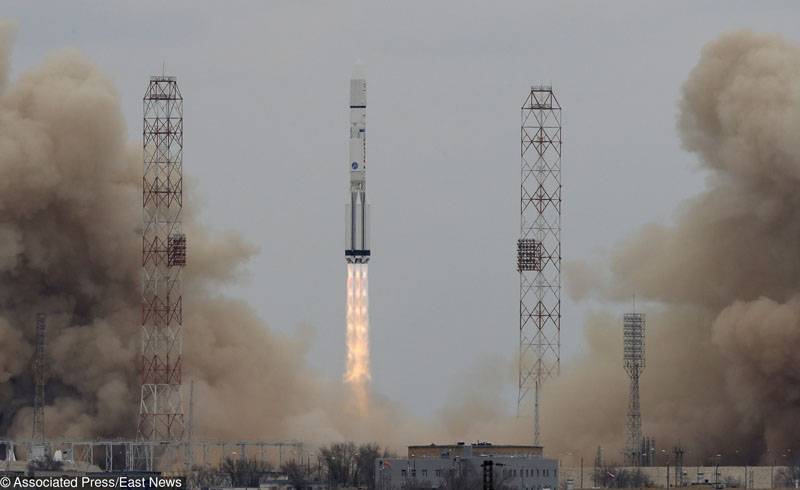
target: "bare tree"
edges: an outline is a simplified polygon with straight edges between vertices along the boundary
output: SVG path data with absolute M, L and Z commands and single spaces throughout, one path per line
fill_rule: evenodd
M 231 485 L 235 487 L 259 487 L 260 477 L 269 472 L 271 468 L 268 462 L 252 459 L 241 459 L 226 457 L 221 467 L 221 472 L 229 475 L 231 481 Z
M 374 490 L 376 485 L 375 464 L 377 459 L 384 458 L 391 458 L 397 456 L 387 449 L 381 450 L 380 446 L 376 443 L 369 443 L 358 446 L 356 454 L 356 485 L 365 486 L 370 490 Z
M 358 485 L 365 485 L 370 490 L 375 489 L 375 460 L 381 457 L 380 447 L 376 444 L 364 444 L 359 446 L 356 452 L 356 474 L 355 483 Z
M 352 442 L 333 443 L 319 449 L 319 456 L 326 472 L 328 484 L 344 486 L 361 486 L 373 490 L 375 486 L 375 461 L 380 458 L 396 457 L 395 455 L 386 449 L 382 451 L 377 443 L 368 443 L 357 446 Z
M 188 477 L 187 486 L 189 488 L 200 488 L 221 487 L 230 486 L 230 476 L 221 472 L 219 467 L 210 468 L 198 466 L 193 468 Z
M 306 487 L 310 477 L 305 467 L 294 460 L 286 461 L 279 470 L 287 476 L 290 484 L 296 490 L 302 490 Z
M 354 443 L 350 442 L 336 443 L 320 448 L 319 453 L 327 475 L 328 482 L 333 485 L 347 486 L 354 483 L 357 470 L 357 449 Z

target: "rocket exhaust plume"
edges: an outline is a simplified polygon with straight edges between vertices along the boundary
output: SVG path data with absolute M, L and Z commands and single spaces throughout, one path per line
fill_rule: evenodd
M 685 203 L 673 224 L 649 225 L 621 244 L 609 259 L 607 271 L 576 263 L 566 270 L 567 283 L 578 297 L 577 285 L 606 299 L 624 301 L 631 291 L 660 306 L 648 309 L 649 334 L 648 369 L 642 376 L 643 431 L 667 445 L 681 441 L 694 456 L 738 453 L 751 460 L 793 445 L 800 437 L 796 419 L 800 409 L 800 246 L 800 48 L 779 37 L 737 31 L 708 44 L 685 84 L 680 107 L 679 132 L 687 149 L 694 152 L 709 176 L 706 189 Z M 48 313 L 48 388 L 45 394 L 46 435 L 76 438 L 133 437 L 140 394 L 135 365 L 140 349 L 141 191 L 141 143 L 130 139 L 120 107 L 120 97 L 108 77 L 77 51 L 60 51 L 9 82 L 10 28 L 0 21 L 0 298 L 0 434 L 25 439 L 31 436 L 34 387 L 30 366 L 35 346 L 32 324 L 38 311 Z M 213 233 L 199 223 L 191 208 L 184 208 L 183 226 L 192 243 L 192 260 L 185 268 L 184 370 L 195 383 L 195 433 L 211 438 L 295 438 L 310 442 L 342 440 L 367 427 L 369 437 L 400 444 L 415 439 L 492 438 L 523 442 L 528 434 L 498 407 L 502 395 L 497 378 L 516 374 L 512 364 L 493 360 L 459 388 L 433 425 L 410 417 L 378 397 L 369 397 L 369 417 L 352 421 L 340 381 L 328 385 L 305 363 L 310 340 L 271 330 L 247 304 L 219 295 L 218 286 L 233 279 L 255 249 L 233 233 Z M 618 315 L 594 314 L 587 322 L 587 358 L 563 367 L 561 377 L 545 388 L 549 402 L 542 413 L 554 437 L 548 442 L 551 454 L 567 449 L 592 455 L 600 443 L 608 454 L 622 448 L 627 400 Z M 367 391 L 369 381 L 367 304 L 368 214 L 363 167 L 365 100 L 351 95 L 350 184 L 346 254 L 353 301 L 347 312 L 364 316 L 359 328 L 353 321 L 352 370 L 353 385 Z M 355 96 L 367 88 L 354 76 Z
M 347 358 L 345 380 L 351 388 L 358 410 L 362 412 L 366 410 L 368 405 L 368 384 L 370 380 L 369 351 L 368 285 L 368 264 L 347 264 Z
M 77 50 L 60 50 L 9 81 L 14 26 L 0 19 L 0 298 L 0 435 L 17 440 L 31 438 L 35 384 L 31 365 L 35 351 L 35 314 L 48 314 L 48 382 L 44 403 L 46 438 L 135 438 L 141 388 L 136 368 L 141 349 L 142 135 L 131 138 L 120 107 L 120 95 L 108 77 Z M 193 206 L 191 172 L 187 172 L 184 192 L 190 194 L 182 211 L 183 230 L 192 243 L 192 253 L 184 271 L 183 371 L 194 383 L 194 436 L 212 439 L 295 439 L 311 444 L 352 439 L 383 442 L 396 448 L 427 433 L 423 423 L 405 414 L 390 401 L 369 395 L 369 417 L 353 417 L 350 383 L 328 381 L 306 363 L 314 329 L 299 329 L 289 334 L 270 327 L 246 303 L 220 295 L 220 286 L 238 279 L 240 270 L 258 250 L 235 233 L 211 230 L 199 223 Z M 359 169 L 351 170 L 356 236 L 347 264 L 362 303 L 351 310 L 363 319 L 354 324 L 352 386 L 361 390 L 357 402 L 366 407 L 369 380 L 367 330 L 366 210 L 362 174 L 363 157 L 358 158 Z M 354 149 L 363 151 L 363 116 L 356 110 Z M 464 435 L 460 425 L 448 439 Z
M 347 357 L 345 381 L 351 388 L 356 407 L 362 415 L 366 413 L 368 400 L 367 391 L 370 378 L 369 363 L 369 331 L 368 308 L 368 263 L 370 258 L 369 239 L 369 208 L 366 198 L 366 82 L 363 67 L 357 62 L 350 83 L 350 135 L 349 146 L 350 200 L 346 207 L 345 246 L 345 254 L 347 265 L 347 310 L 346 315 Z
M 35 386 L 31 364 L 34 354 L 36 313 L 45 312 L 48 319 L 48 383 L 45 395 L 46 436 L 78 439 L 135 437 L 141 387 L 136 368 L 141 349 L 142 135 L 131 138 L 120 107 L 120 97 L 109 77 L 76 50 L 59 50 L 11 81 L 8 77 L 14 28 L 0 19 L 0 298 L 0 436 L 30 440 Z M 184 310 L 183 365 L 185 377 L 194 381 L 194 435 L 201 439 L 296 439 L 311 444 L 352 439 L 383 442 L 399 448 L 410 440 L 428 439 L 480 438 L 493 433 L 483 425 L 472 430 L 475 421 L 495 420 L 497 393 L 470 393 L 467 399 L 457 398 L 441 421 L 430 425 L 407 414 L 390 401 L 368 392 L 367 291 L 368 227 L 363 178 L 363 108 L 354 107 L 351 125 L 351 186 L 348 231 L 354 226 L 356 237 L 348 248 L 348 271 L 362 303 L 351 310 L 363 319 L 353 329 L 352 385 L 338 380 L 330 383 L 307 365 L 307 353 L 313 338 L 313 328 L 284 333 L 265 324 L 248 304 L 220 295 L 219 286 L 238 279 L 238 272 L 257 250 L 236 233 L 213 231 L 199 223 L 193 206 L 191 172 L 186 175 L 182 228 L 192 243 L 192 253 L 184 271 Z M 352 417 L 353 400 L 369 409 L 368 416 Z M 341 385 L 360 389 L 358 399 Z M 479 407 L 477 416 L 463 411 Z
M 33 420 L 34 381 L 31 366 L 34 354 L 36 313 L 43 312 L 48 315 L 48 385 L 44 400 L 47 438 L 134 438 L 139 407 L 140 387 L 136 366 L 141 347 L 142 137 L 130 138 L 120 106 L 120 96 L 107 76 L 76 50 L 59 50 L 11 81 L 8 74 L 14 27 L 0 19 L 0 298 L 0 435 L 15 439 L 29 439 Z M 185 267 L 183 363 L 185 377 L 195 381 L 195 434 L 201 438 L 299 439 L 313 443 L 352 437 L 355 428 L 344 414 L 340 383 L 330 386 L 305 362 L 312 332 L 301 330 L 289 335 L 268 327 L 248 304 L 220 295 L 219 286 L 237 279 L 242 266 L 257 250 L 235 233 L 212 231 L 198 222 L 194 208 L 183 206 L 183 227 L 192 244 L 192 261 Z M 191 193 L 192 183 L 189 179 L 183 192 Z

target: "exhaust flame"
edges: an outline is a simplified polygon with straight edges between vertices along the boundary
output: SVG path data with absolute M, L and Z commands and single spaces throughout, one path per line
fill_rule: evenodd
M 363 414 L 367 412 L 368 398 L 367 390 L 370 379 L 369 354 L 368 282 L 368 264 L 347 264 L 347 362 L 344 380 L 351 388 L 359 413 Z
M 59 51 L 9 81 L 13 27 L 0 17 L 0 299 L 0 436 L 25 440 L 31 437 L 33 384 L 29 367 L 34 350 L 33 322 L 38 311 L 48 312 L 48 380 L 45 412 L 47 437 L 84 440 L 133 437 L 141 390 L 135 367 L 141 340 L 140 302 L 142 165 L 141 140 L 129 141 L 119 96 L 109 78 L 76 50 Z M 348 266 L 348 285 L 359 277 L 359 288 L 348 286 L 350 311 L 362 314 L 363 322 L 350 322 L 353 342 L 352 384 L 331 383 L 306 362 L 313 340 L 306 329 L 287 334 L 264 323 L 250 305 L 219 293 L 220 287 L 234 282 L 257 249 L 235 233 L 220 233 L 204 226 L 195 208 L 187 207 L 182 222 L 193 247 L 186 269 L 185 323 L 192 332 L 184 337 L 184 367 L 195 383 L 194 435 L 217 440 L 270 439 L 299 439 L 310 446 L 345 440 L 382 443 L 396 450 L 413 440 L 488 437 L 498 414 L 499 385 L 486 380 L 476 384 L 490 391 L 475 391 L 474 382 L 458 391 L 442 417 L 427 421 L 409 415 L 389 399 L 373 396 L 368 383 L 366 265 Z M 495 380 L 506 370 L 490 365 L 471 375 L 470 379 Z M 353 400 L 358 400 L 367 414 L 360 415 Z M 254 403 L 240 403 L 247 396 Z

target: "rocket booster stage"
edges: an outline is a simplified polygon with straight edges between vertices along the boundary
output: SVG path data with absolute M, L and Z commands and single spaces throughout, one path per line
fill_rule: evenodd
M 364 264 L 368 263 L 370 257 L 369 236 L 369 206 L 366 199 L 366 168 L 365 164 L 366 144 L 366 81 L 363 67 L 358 63 L 354 69 L 350 84 L 350 138 L 349 142 L 350 200 L 346 207 L 346 234 L 345 255 L 347 263 L 357 263 Z

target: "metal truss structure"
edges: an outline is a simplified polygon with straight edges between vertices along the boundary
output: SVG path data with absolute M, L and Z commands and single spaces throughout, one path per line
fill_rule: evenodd
M 141 390 L 136 440 L 150 442 L 137 447 L 149 452 L 158 446 L 151 443 L 173 443 L 184 438 L 184 417 L 181 388 L 182 380 L 182 302 L 181 273 L 186 261 L 186 238 L 181 229 L 181 215 L 183 200 L 182 162 L 183 150 L 183 100 L 175 77 L 151 76 L 143 101 L 143 216 L 144 224 L 142 242 L 142 340 L 140 364 Z M 145 452 L 136 457 L 146 464 L 154 458 L 154 454 Z
M 192 468 L 184 458 L 190 457 L 201 463 L 202 467 L 209 467 L 222 464 L 226 458 L 249 460 L 267 461 L 281 465 L 285 458 L 300 459 L 303 449 L 302 443 L 295 441 L 224 441 L 202 440 L 190 442 L 176 442 L 129 440 L 55 440 L 46 442 L 51 458 L 58 450 L 62 462 L 81 471 L 143 471 L 181 472 Z M 0 440 L 0 470 L 4 467 L 7 471 L 15 460 L 14 454 L 30 454 L 30 448 L 41 443 L 35 440 L 29 441 Z M 142 453 L 151 456 L 143 465 L 139 458 Z
M 657 451 L 655 438 L 651 436 L 645 436 L 641 439 L 640 450 L 641 457 L 640 462 L 640 466 L 647 467 L 651 467 L 656 466 L 656 457 Z
M 35 385 L 34 390 L 33 419 L 32 440 L 42 445 L 45 441 L 44 424 L 45 390 L 46 376 L 45 340 L 46 326 L 46 319 L 45 314 L 37 314 L 36 323 L 35 343 L 34 366 L 33 372 Z
M 685 451 L 682 446 L 676 446 L 673 448 L 674 458 L 674 478 L 675 486 L 680 487 L 684 486 L 683 465 L 683 460 Z M 745 483 L 745 488 L 748 488 L 747 481 Z M 749 487 L 750 488 L 753 488 L 751 484 Z
M 519 367 L 518 416 L 529 410 L 531 401 L 534 421 L 534 444 L 541 445 L 541 429 L 539 411 L 541 387 L 546 380 L 559 374 L 560 364 L 561 281 L 560 276 L 561 248 L 561 157 L 562 147 L 561 124 L 561 107 L 551 86 L 533 86 L 521 109 L 521 176 L 520 235 L 517 252 L 517 268 L 520 274 Z
M 629 405 L 626 420 L 626 434 L 625 457 L 626 464 L 630 466 L 640 466 L 642 462 L 642 444 L 641 415 L 639 385 L 640 376 L 645 366 L 645 336 L 646 322 L 645 315 L 640 313 L 626 313 L 623 317 L 623 355 L 624 367 L 630 379 Z
M 602 480 L 604 480 L 603 475 L 604 464 L 603 459 L 603 453 L 602 446 L 598 446 L 596 452 L 594 463 L 592 479 L 593 488 L 600 488 Z

